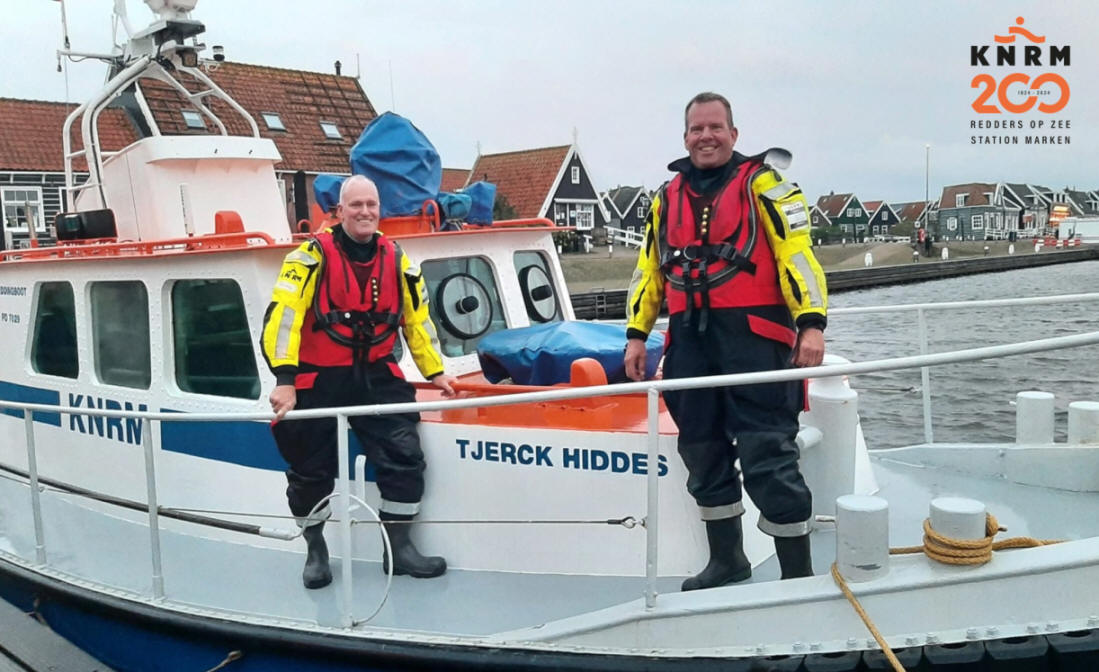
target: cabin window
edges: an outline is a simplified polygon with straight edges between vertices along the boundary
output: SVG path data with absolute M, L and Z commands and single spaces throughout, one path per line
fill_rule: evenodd
M 282 131 L 286 131 L 286 128 L 278 113 L 262 112 L 261 116 L 269 130 Z
M 4 224 L 5 229 L 13 231 L 29 231 L 28 222 L 34 222 L 37 231 L 45 231 L 45 224 L 42 211 L 42 198 L 41 187 L 2 187 L 2 200 Z
M 218 279 L 178 280 L 172 287 L 171 300 L 176 382 L 180 390 L 186 392 L 249 399 L 259 399 L 260 386 L 253 344 L 241 291 L 236 281 Z
M 643 219 L 645 216 L 645 210 L 644 206 L 638 206 L 637 211 L 637 217 Z
M 571 181 L 572 184 L 580 184 L 580 166 L 572 166 L 570 171 Z
M 527 314 L 532 323 L 542 323 L 561 320 L 561 307 L 552 280 L 549 264 L 541 253 L 532 251 L 522 251 L 514 253 L 514 263 L 518 276 Z
M 320 126 L 326 138 L 338 140 L 343 138 L 340 133 L 336 124 L 331 122 L 321 121 Z
M 957 217 L 952 216 L 947 218 L 947 228 L 949 231 L 953 231 L 957 230 L 958 225 L 958 221 Z
M 983 229 L 984 227 L 983 215 L 973 215 L 971 218 L 971 229 Z
M 492 267 L 487 260 L 479 256 L 422 262 L 422 272 L 428 288 L 431 315 L 436 326 L 443 356 L 456 357 L 475 352 L 477 345 L 484 336 L 507 327 L 506 321 Z
M 71 284 L 67 282 L 48 282 L 39 285 L 35 317 L 31 356 L 33 369 L 37 373 L 75 379 L 79 375 L 74 294 Z
M 187 129 L 205 129 L 205 122 L 202 116 L 199 112 L 192 110 L 182 110 L 181 113 Z
M 139 389 L 149 389 L 151 379 L 150 356 L 150 337 L 148 297 L 144 284 L 136 281 L 93 282 L 90 287 L 90 296 L 96 376 L 101 383 Z

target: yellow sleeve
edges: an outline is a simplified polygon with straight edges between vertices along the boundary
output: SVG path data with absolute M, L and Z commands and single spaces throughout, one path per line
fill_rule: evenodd
M 764 171 L 755 178 L 752 185 L 763 226 L 775 256 L 781 290 L 792 316 L 799 328 L 806 324 L 817 324 L 823 327 L 827 310 L 827 291 L 824 273 L 812 252 L 811 245 L 809 205 L 797 184 L 784 180 L 774 169 Z
M 268 365 L 276 375 L 279 384 L 289 384 L 299 364 L 300 332 L 306 313 L 311 307 L 317 280 L 321 272 L 322 253 L 315 241 L 307 241 L 286 256 L 280 270 L 264 320 L 261 336 L 261 348 Z
M 437 332 L 429 314 L 427 287 L 420 270 L 402 251 L 399 255 L 401 267 L 402 301 L 402 330 L 407 344 L 416 366 L 425 378 L 430 378 L 444 371 Z
M 640 250 L 637 265 L 632 277 L 627 297 L 627 337 L 648 336 L 658 318 L 664 297 L 665 279 L 660 263 L 661 253 L 659 241 L 660 207 L 664 197 L 664 193 L 662 189 L 653 199 L 647 218 L 642 246 Z

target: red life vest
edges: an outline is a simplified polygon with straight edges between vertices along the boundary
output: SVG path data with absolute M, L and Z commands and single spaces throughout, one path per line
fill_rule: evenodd
M 695 309 L 703 309 L 699 330 L 705 331 L 705 314 L 708 309 L 785 304 L 777 276 L 777 268 L 770 244 L 760 222 L 751 185 L 752 179 L 765 167 L 759 160 L 748 160 L 739 165 L 734 174 L 699 218 L 692 210 L 689 195 L 695 195 L 681 173 L 666 185 L 662 207 L 660 235 L 669 314 L 690 313 Z
M 320 367 L 351 366 L 363 361 L 374 362 L 392 353 L 401 316 L 402 301 L 401 250 L 385 236 L 377 236 L 377 250 L 372 260 L 364 264 L 351 261 L 331 233 L 326 231 L 316 235 L 314 241 L 322 251 L 322 269 L 315 288 L 312 311 L 306 314 L 301 331 L 300 362 Z M 360 273 L 366 279 L 365 284 L 358 281 Z

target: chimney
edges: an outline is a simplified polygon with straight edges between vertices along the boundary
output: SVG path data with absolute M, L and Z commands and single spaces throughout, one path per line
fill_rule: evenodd
M 342 75 L 341 74 L 342 63 L 338 60 L 334 63 L 335 70 L 335 74 L 338 76 Z

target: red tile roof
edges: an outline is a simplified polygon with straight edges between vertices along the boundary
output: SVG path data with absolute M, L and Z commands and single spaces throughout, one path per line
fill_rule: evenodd
M 908 222 L 915 222 L 920 221 L 923 216 L 924 210 L 928 205 L 921 201 L 899 204 L 894 206 L 901 221 Z
M 818 199 L 817 205 L 825 215 L 830 219 L 840 216 L 844 206 L 852 195 L 850 192 L 845 194 L 836 194 L 828 196 L 823 196 Z
M 876 201 L 867 201 L 861 202 L 866 212 L 871 215 L 876 212 L 879 207 L 883 201 L 880 200 Z
M 956 196 L 960 194 L 967 194 L 964 207 L 991 205 L 985 193 L 995 194 L 997 185 L 986 183 L 970 183 L 959 185 L 951 185 L 944 188 L 939 204 L 940 209 L 956 208 Z
M 64 168 L 62 133 L 64 121 L 75 105 L 66 103 L 0 98 L 0 170 L 62 172 Z M 99 133 L 102 150 L 115 151 L 123 148 L 137 139 L 136 131 L 122 109 L 107 109 L 99 117 Z M 73 149 L 82 148 L 78 122 L 72 129 Z M 87 170 L 85 161 L 79 158 L 74 161 L 74 169 L 83 172 Z
M 283 158 L 275 169 L 313 172 L 350 173 L 349 151 L 363 129 L 377 114 L 355 77 L 228 62 L 224 62 L 208 73 L 211 79 L 251 114 L 256 121 L 261 136 L 273 139 Z M 158 80 L 142 79 L 141 86 L 162 135 L 209 134 L 217 129 L 194 130 L 186 128 L 181 109 L 192 109 L 176 91 Z M 208 98 L 213 112 L 225 123 L 230 135 L 250 135 L 250 129 L 246 121 L 221 101 Z M 269 130 L 260 113 L 278 113 L 286 131 Z M 321 121 L 334 123 L 342 136 L 339 140 L 327 139 L 320 126 Z M 193 92 L 198 90 L 197 83 L 183 75 L 184 84 Z
M 505 196 L 511 206 L 515 208 L 517 218 L 538 218 L 542 206 L 554 185 L 557 176 L 571 149 L 570 145 L 479 156 L 470 173 L 470 181 L 488 180 L 496 185 L 497 193 Z
M 454 192 L 464 187 L 470 174 L 469 169 L 463 169 L 443 168 L 440 192 Z

